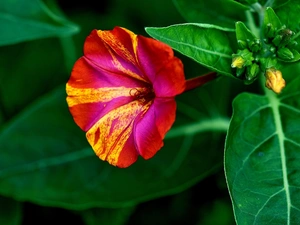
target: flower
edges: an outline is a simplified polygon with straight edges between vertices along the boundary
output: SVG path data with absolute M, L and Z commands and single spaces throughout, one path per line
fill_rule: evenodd
M 175 96 L 183 92 L 185 88 L 185 81 L 182 61 L 173 55 L 173 51 L 169 46 L 154 39 L 138 35 L 122 27 L 115 27 L 112 31 L 93 30 L 86 39 L 84 45 L 84 55 L 75 62 L 69 79 L 66 85 L 67 99 L 67 104 L 76 124 L 86 133 L 87 140 L 99 158 L 115 166 L 123 168 L 127 167 L 136 161 L 139 155 L 146 159 L 152 158 L 163 145 L 163 139 L 175 120 L 176 108 Z
M 233 68 L 242 68 L 244 66 L 245 62 L 245 60 L 240 56 L 236 56 L 238 57 L 233 58 L 231 66 Z
M 285 86 L 286 85 L 285 81 L 282 77 L 282 74 L 280 70 L 276 70 L 275 68 L 270 68 L 266 70 L 266 87 L 272 90 L 276 93 L 279 94 Z

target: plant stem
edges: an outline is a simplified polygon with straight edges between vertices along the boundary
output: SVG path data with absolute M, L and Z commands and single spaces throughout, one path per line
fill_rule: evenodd
M 185 135 L 194 135 L 198 133 L 209 132 L 221 132 L 226 133 L 228 130 L 230 122 L 230 118 L 222 117 L 219 117 L 215 118 L 207 119 L 203 119 L 198 122 L 193 122 L 192 124 L 188 124 L 177 127 L 171 129 L 166 136 L 166 139 L 179 137 Z
M 207 74 L 186 80 L 186 86 L 184 92 L 195 89 L 195 88 L 199 87 L 208 82 L 216 78 L 217 77 L 217 73 L 215 72 L 209 72 L 211 73 L 207 73 Z

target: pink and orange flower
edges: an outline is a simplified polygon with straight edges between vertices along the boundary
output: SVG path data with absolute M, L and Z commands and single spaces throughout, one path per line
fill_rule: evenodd
M 111 31 L 93 30 L 86 39 L 84 46 L 84 55 L 76 61 L 66 86 L 68 106 L 76 124 L 86 133 L 87 140 L 99 158 L 115 166 L 124 168 L 129 166 L 136 161 L 139 155 L 146 159 L 152 158 L 163 145 L 163 139 L 175 120 L 176 108 L 175 96 L 183 92 L 186 88 L 183 66 L 181 60 L 174 56 L 173 51 L 169 46 L 154 39 L 135 34 L 124 28 L 116 27 Z

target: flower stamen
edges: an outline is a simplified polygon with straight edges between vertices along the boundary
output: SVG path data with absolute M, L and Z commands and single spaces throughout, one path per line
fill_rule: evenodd
M 135 99 L 133 100 L 138 100 L 139 103 L 144 104 L 150 101 L 155 98 L 155 94 L 153 88 L 151 87 L 145 87 L 147 88 L 140 89 L 134 88 L 129 91 L 130 96 L 131 96 Z

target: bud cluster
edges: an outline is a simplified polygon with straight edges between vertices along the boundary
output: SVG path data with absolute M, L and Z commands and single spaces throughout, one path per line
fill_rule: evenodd
M 296 50 L 298 43 L 293 38 L 295 33 L 282 24 L 272 8 L 270 7 L 266 9 L 263 28 L 264 35 L 261 39 L 257 37 L 241 22 L 236 22 L 236 35 L 238 47 L 237 53 L 232 55 L 232 62 L 231 66 L 235 69 L 236 76 L 241 79 L 247 84 L 249 84 L 255 81 L 259 75 L 264 75 L 266 78 L 266 87 L 273 90 L 276 93 L 280 93 L 285 85 L 285 82 L 279 69 L 283 64 L 298 61 L 300 58 L 300 53 Z
M 272 8 L 267 8 L 264 23 L 264 41 L 267 47 L 268 45 L 270 50 L 274 55 L 274 57 L 277 57 L 279 61 L 288 62 L 294 62 L 300 60 L 300 54 L 296 49 L 298 44 L 297 41 L 293 40 L 295 33 L 291 30 L 286 27 L 286 25 L 283 25 L 275 13 Z
M 259 60 L 259 55 L 262 49 L 262 44 L 260 39 L 254 36 L 250 30 L 241 22 L 236 22 L 236 33 L 237 39 L 238 49 L 237 53 L 232 55 L 233 59 L 231 64 L 232 68 L 236 68 L 236 76 L 242 79 L 247 83 L 253 82 L 256 78 L 260 71 Z

